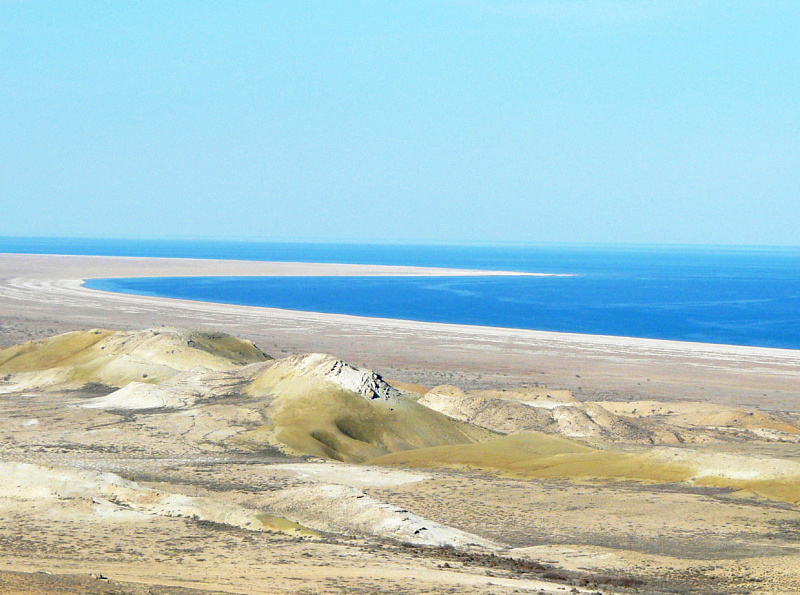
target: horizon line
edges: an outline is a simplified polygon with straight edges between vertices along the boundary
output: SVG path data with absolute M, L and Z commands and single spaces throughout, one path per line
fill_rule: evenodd
M 388 241 L 368 240 L 364 241 L 324 239 L 286 239 L 183 236 L 105 236 L 37 235 L 0 235 L 0 241 L 35 241 L 52 240 L 100 242 L 107 241 L 154 243 L 159 242 L 194 243 L 247 244 L 282 245 L 353 246 L 458 247 L 598 247 L 621 248 L 710 249 L 795 250 L 800 250 L 800 244 L 731 244 L 666 242 L 650 243 L 631 242 L 529 241 L 423 240 L 404 240 Z

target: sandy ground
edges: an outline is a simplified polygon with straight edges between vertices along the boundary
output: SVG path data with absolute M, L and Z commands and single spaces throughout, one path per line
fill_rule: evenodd
M 191 595 L 227 593 L 248 594 L 353 594 L 446 593 L 483 594 L 597 592 L 574 582 L 553 581 L 493 564 L 494 558 L 449 558 L 450 550 L 425 551 L 385 538 L 384 532 L 411 512 L 370 497 L 366 492 L 429 482 L 437 485 L 439 474 L 400 471 L 279 456 L 221 453 L 201 441 L 181 444 L 182 438 L 169 430 L 173 424 L 161 414 L 152 419 L 158 427 L 142 428 L 132 417 L 77 406 L 88 397 L 82 392 L 0 395 L 0 576 L 0 594 L 42 594 Z M 320 528 L 317 536 L 231 525 L 230 507 L 290 514 Z M 162 506 L 167 493 L 181 506 L 172 510 Z M 198 501 L 204 502 L 203 510 L 190 508 Z M 603 588 L 603 593 L 618 592 L 612 588 Z M 34 414 L 37 424 L 28 423 Z
M 80 280 L 105 277 L 239 275 L 472 275 L 486 272 L 378 266 L 39 255 L 0 255 L 0 345 L 9 345 L 65 331 L 101 327 L 131 329 L 165 325 L 211 328 L 252 340 L 272 355 L 317 351 L 328 352 L 359 365 L 365 365 L 392 379 L 432 386 L 446 383 L 472 389 L 535 383 L 567 389 L 583 400 L 695 400 L 757 407 L 763 410 L 800 411 L 800 351 L 771 349 L 413 322 L 205 303 L 99 292 L 83 288 Z
M 674 484 L 526 479 L 469 471 L 388 469 L 224 448 L 209 439 L 203 423 L 224 423 L 220 416 L 183 418 L 181 411 L 109 411 L 81 406 L 101 396 L 89 384 L 80 390 L 0 392 L 0 553 L 0 594 L 41 594 L 192 595 L 222 593 L 444 593 L 739 594 L 766 595 L 800 593 L 800 514 L 795 506 L 724 489 Z M 790 411 L 797 420 L 800 352 L 393 321 L 119 295 L 83 289 L 80 279 L 111 276 L 221 274 L 398 274 L 394 268 L 47 256 L 0 256 L 0 346 L 71 330 L 97 327 L 138 328 L 162 324 L 222 330 L 248 338 L 273 355 L 324 350 L 405 381 L 430 386 L 447 382 L 467 389 L 540 384 L 563 388 L 623 411 L 632 400 L 694 400 Z M 725 437 L 686 451 L 692 457 L 721 451 L 796 460 L 797 442 L 754 442 Z M 427 548 L 415 529 L 404 540 L 390 538 L 401 528 L 421 526 L 459 540 L 464 535 L 479 537 L 480 549 Z M 252 530 L 248 510 L 274 514 L 269 530 Z M 280 519 L 299 523 L 315 535 L 287 531 Z M 545 398 L 572 399 L 570 394 L 548 389 Z M 413 270 L 412 274 L 441 274 L 437 271 Z M 483 391 L 485 398 L 509 395 Z

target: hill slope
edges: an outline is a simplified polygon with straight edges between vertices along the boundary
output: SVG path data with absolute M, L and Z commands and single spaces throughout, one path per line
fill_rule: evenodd
M 92 383 L 121 388 L 131 382 L 159 383 L 184 371 L 200 368 L 219 371 L 235 369 L 240 366 L 271 359 L 251 342 L 238 339 L 227 334 L 166 328 L 158 328 L 142 331 L 118 331 L 99 329 L 69 333 L 0 350 L 0 374 L 5 376 L 6 382 L 24 387 L 63 385 L 67 387 L 76 388 Z
M 238 442 L 252 444 L 280 442 L 299 452 L 345 461 L 358 462 L 392 452 L 434 446 L 470 443 L 492 437 L 490 432 L 453 419 L 414 402 L 389 385 L 379 376 L 369 371 L 356 368 L 331 356 L 320 353 L 282 359 L 269 366 L 263 366 L 247 387 L 247 393 L 269 403 L 266 413 L 272 423 L 239 436 Z
M 133 416 L 137 423 L 128 427 L 129 434 L 142 427 L 163 440 L 159 448 L 263 450 L 276 447 L 290 454 L 314 455 L 353 463 L 401 450 L 453 444 L 463 444 L 493 437 L 494 433 L 453 419 L 414 402 L 371 371 L 357 368 L 326 354 L 307 354 L 274 361 L 251 343 L 224 334 L 174 329 L 153 329 L 135 332 L 100 330 L 70 333 L 0 351 L 0 393 L 70 391 L 80 408 Z

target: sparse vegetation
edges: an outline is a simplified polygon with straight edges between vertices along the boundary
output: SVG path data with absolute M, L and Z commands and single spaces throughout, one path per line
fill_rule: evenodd
M 792 444 L 796 418 L 750 411 L 657 403 L 583 403 L 567 392 L 535 387 L 466 393 L 453 386 L 417 391 L 414 399 L 384 383 L 379 376 L 324 355 L 299 356 L 273 361 L 251 344 L 226 335 L 161 329 L 142 332 L 89 331 L 1 350 L 3 385 L 25 389 L 0 396 L 3 459 L 36 463 L 15 482 L 51 477 L 57 486 L 38 485 L 20 498 L 0 498 L 4 517 L 17 519 L 0 531 L 0 553 L 27 556 L 52 549 L 55 559 L 75 561 L 103 553 L 112 565 L 148 559 L 146 566 L 183 564 L 212 571 L 227 558 L 249 561 L 249 572 L 273 581 L 257 567 L 292 569 L 300 560 L 306 576 L 327 569 L 410 569 L 373 585 L 381 593 L 422 574 L 436 592 L 481 593 L 496 579 L 549 581 L 561 587 L 625 593 L 710 592 L 741 587 L 766 594 L 778 581 L 765 572 L 739 581 L 735 567 L 766 568 L 750 558 L 753 542 L 779 580 L 795 580 L 781 569 L 779 557 L 791 555 L 796 530 L 776 530 L 777 514 L 787 528 L 797 523 L 796 508 L 756 499 L 800 503 L 795 463 L 771 455 Z M 666 419 L 682 447 L 663 448 L 653 422 Z M 543 432 L 511 432 L 521 421 L 542 424 Z M 700 535 L 713 511 L 720 535 Z M 691 518 L 672 518 L 660 508 L 662 500 Z M 542 491 L 554 492 L 547 505 L 527 504 Z M 44 531 L 49 515 L 58 515 L 59 532 Z M 738 444 L 742 453 L 721 455 L 715 448 Z M 442 470 L 429 473 L 398 471 L 397 466 Z M 578 429 L 594 432 L 580 440 L 568 434 Z M 112 479 L 109 470 L 139 484 Z M 367 588 L 347 582 L 349 593 Z M 600 510 L 619 518 L 597 519 Z M 357 467 L 333 461 L 379 465 Z M 514 589 L 490 585 L 501 594 Z

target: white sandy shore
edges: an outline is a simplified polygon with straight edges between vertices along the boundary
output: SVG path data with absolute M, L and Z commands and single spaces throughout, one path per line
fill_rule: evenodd
M 0 254 L 0 273 L 4 276 L 18 274 L 28 278 L 51 278 L 72 279 L 82 276 L 86 279 L 97 278 L 220 276 L 446 276 L 524 276 L 537 277 L 572 276 L 563 274 L 510 271 L 498 271 L 428 267 L 326 263 L 283 262 L 135 257 L 117 257 L 66 255 Z
M 160 324 L 214 328 L 252 339 L 270 353 L 325 351 L 413 381 L 496 384 L 504 382 L 540 382 L 600 398 L 650 398 L 701 399 L 800 411 L 800 350 L 775 349 L 418 322 L 231 305 L 103 292 L 82 287 L 83 280 L 93 278 L 178 276 L 451 275 L 519 274 L 515 273 L 362 265 L 38 255 L 0 255 L 0 322 L 19 325 L 34 332 L 39 328 L 138 328 Z M 10 343 L 0 334 L 0 344 Z

